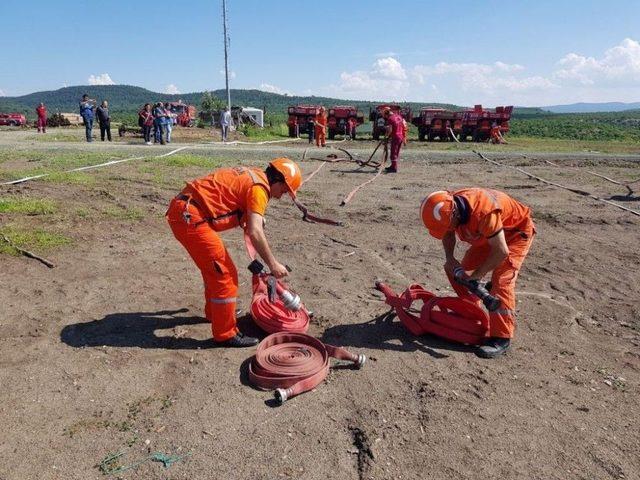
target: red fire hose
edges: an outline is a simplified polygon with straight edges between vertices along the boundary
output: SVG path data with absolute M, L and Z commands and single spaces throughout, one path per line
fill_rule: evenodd
M 432 334 L 448 340 L 460 343 L 476 345 L 481 344 L 488 334 L 489 326 L 489 318 L 487 313 L 479 304 L 456 297 L 438 297 L 433 293 L 416 284 L 411 285 L 400 295 L 395 294 L 390 287 L 380 281 L 376 281 L 375 287 L 385 295 L 387 304 L 394 308 L 402 324 L 414 335 Z M 419 316 L 408 311 L 414 301 L 423 301 Z
M 251 307 L 251 315 L 257 325 L 267 333 L 284 332 L 304 333 L 308 330 L 310 315 L 302 303 L 296 304 L 297 309 L 293 310 L 287 307 L 282 298 L 283 292 L 289 292 L 281 282 L 276 280 L 277 291 L 278 295 L 270 299 L 265 275 L 261 274 L 253 274 L 253 295 Z
M 359 368 L 364 365 L 366 358 L 363 354 L 353 354 L 343 348 L 325 344 L 313 337 L 304 334 L 294 333 L 275 333 L 268 336 L 258 345 L 256 353 L 249 366 L 249 380 L 256 387 L 265 390 L 275 390 L 274 397 L 281 404 L 292 397 L 313 389 L 327 377 L 329 370 L 329 357 L 352 362 Z

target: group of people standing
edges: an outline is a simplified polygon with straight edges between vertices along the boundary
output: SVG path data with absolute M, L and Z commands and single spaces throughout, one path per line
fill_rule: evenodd
M 156 102 L 152 107 L 151 103 L 146 103 L 138 115 L 138 121 L 139 125 L 142 129 L 144 140 L 147 145 L 152 145 L 152 143 L 159 143 L 163 145 L 167 143 L 171 143 L 171 135 L 176 116 L 172 111 L 169 103 Z M 153 131 L 154 142 L 151 142 L 151 132 Z
M 79 104 L 80 114 L 84 122 L 85 128 L 86 142 L 93 142 L 92 131 L 95 118 L 97 117 L 100 128 L 101 136 L 101 141 L 105 141 L 105 137 L 110 141 L 112 141 L 109 109 L 107 100 L 103 100 L 98 107 L 96 100 L 90 99 L 88 95 L 84 94 Z

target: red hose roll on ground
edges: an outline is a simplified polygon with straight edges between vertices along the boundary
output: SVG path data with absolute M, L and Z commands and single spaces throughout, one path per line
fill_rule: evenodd
M 277 401 L 282 404 L 288 399 L 314 388 L 325 379 L 329 371 L 329 357 L 341 360 L 351 361 L 359 368 L 365 363 L 366 357 L 362 354 L 353 354 L 343 348 L 324 344 L 315 338 L 304 334 L 294 333 L 274 333 L 265 338 L 258 346 L 256 353 L 249 366 L 249 381 L 258 388 L 266 390 L 275 390 L 274 395 Z
M 269 301 L 267 286 L 263 277 L 259 275 L 254 275 L 252 280 L 253 284 L 253 295 L 250 312 L 255 323 L 263 330 L 268 333 L 285 332 L 304 333 L 308 330 L 310 315 L 302 303 L 297 311 L 293 311 L 286 308 L 282 300 L 277 295 L 274 302 Z
M 374 286 L 385 295 L 387 304 L 394 308 L 402 324 L 414 335 L 432 334 L 451 341 L 467 344 L 478 345 L 482 343 L 488 334 L 489 326 L 489 318 L 487 312 L 478 304 L 456 297 L 438 297 L 433 293 L 426 290 L 421 285 L 413 284 L 400 295 L 395 294 L 390 287 L 378 280 Z M 423 305 L 418 316 L 408 311 L 414 301 L 422 301 Z

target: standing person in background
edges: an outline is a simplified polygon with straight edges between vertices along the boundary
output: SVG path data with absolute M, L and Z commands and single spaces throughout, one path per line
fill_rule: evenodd
M 222 141 L 226 143 L 228 135 L 229 129 L 232 122 L 231 114 L 228 107 L 225 107 L 223 111 L 220 116 L 220 121 L 222 137 Z
M 326 134 L 327 118 L 324 106 L 321 106 L 319 112 L 315 118 L 315 129 L 316 147 L 326 147 Z
M 38 133 L 43 132 L 41 133 L 46 133 L 47 115 L 47 111 L 45 105 L 41 102 L 36 109 L 37 117 L 37 125 Z
M 97 108 L 96 113 L 98 121 L 100 127 L 101 141 L 105 141 L 105 133 L 109 142 L 113 141 L 112 140 L 110 126 L 110 116 L 108 106 L 108 102 L 105 100 L 103 100 L 100 106 Z
M 92 132 L 94 117 L 94 109 L 96 104 L 95 100 L 89 98 L 87 94 L 84 94 L 81 101 L 79 105 L 80 111 L 80 115 L 82 116 L 85 127 L 86 139 L 87 142 L 92 142 Z
M 139 113 L 139 123 L 141 126 L 144 138 L 145 144 L 148 145 L 152 145 L 151 138 L 151 131 L 154 125 L 154 118 L 151 109 L 151 105 L 147 102 Z
M 166 143 L 171 143 L 171 138 L 172 128 L 174 123 L 175 114 L 171 110 L 171 106 L 167 101 L 164 105 L 166 116 Z
M 391 165 L 385 169 L 385 173 L 397 173 L 398 169 L 398 164 L 401 147 L 404 141 L 404 130 L 401 115 L 392 112 L 388 107 L 383 110 L 383 116 L 386 122 L 386 135 L 390 142 L 390 155 Z
M 154 107 L 152 112 L 154 119 L 154 143 L 160 143 L 163 145 L 165 144 L 164 135 L 164 128 L 166 120 L 165 111 L 162 103 L 157 102 Z
M 308 143 L 311 144 L 314 142 L 315 122 L 313 117 L 308 117 L 307 125 L 308 135 Z

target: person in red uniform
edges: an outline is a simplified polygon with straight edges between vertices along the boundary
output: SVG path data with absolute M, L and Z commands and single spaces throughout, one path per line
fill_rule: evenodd
M 385 173 L 397 173 L 400 150 L 404 141 L 404 130 L 402 117 L 398 114 L 392 112 L 390 108 L 385 108 L 383 112 L 383 116 L 386 122 L 386 135 L 390 142 L 390 155 L 391 165 L 385 169 Z
M 221 168 L 204 177 L 188 183 L 181 193 L 172 200 L 166 215 L 174 236 L 185 248 L 201 271 L 205 289 L 205 316 L 211 322 L 214 341 L 222 345 L 232 347 L 245 347 L 257 344 L 259 339 L 243 335 L 236 326 L 236 299 L 238 291 L 238 276 L 236 268 L 218 233 L 240 226 L 245 230 L 245 238 L 250 242 L 276 278 L 288 276 L 287 268 L 275 258 L 267 241 L 263 228 L 263 218 L 270 198 L 279 199 L 287 191 L 293 198 L 302 181 L 301 171 L 296 163 L 286 158 L 277 158 L 272 161 L 265 170 L 247 167 Z
M 41 133 L 46 133 L 47 117 L 47 109 L 42 101 L 36 109 L 37 117 L 37 125 L 38 133 L 43 132 Z
M 516 305 L 515 288 L 517 276 L 531 245 L 535 231 L 529 208 L 502 192 L 483 188 L 468 188 L 455 191 L 438 191 L 429 195 L 421 204 L 421 214 L 423 222 L 432 237 L 442 240 L 446 258 L 444 269 L 454 290 L 461 298 L 480 303 L 466 288 L 455 281 L 453 272 L 460 266 L 471 281 L 481 281 L 491 271 L 490 293 L 500 299 L 502 305 L 495 311 L 489 312 L 490 326 L 489 336 L 477 352 L 480 357 L 489 358 L 500 356 L 508 350 L 515 328 L 515 309 Z M 454 256 L 456 237 L 471 245 L 460 263 Z

